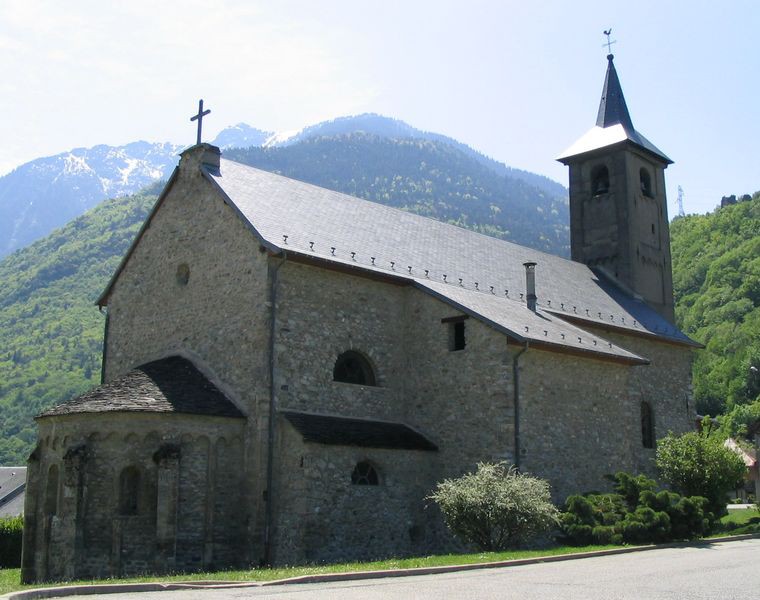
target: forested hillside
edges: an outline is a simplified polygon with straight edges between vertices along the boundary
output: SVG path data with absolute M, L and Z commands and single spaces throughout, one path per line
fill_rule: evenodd
M 93 303 L 116 268 L 155 199 L 156 195 L 142 194 L 104 203 L 38 242 L 5 258 L 0 264 L 0 465 L 23 465 L 37 436 L 32 417 L 48 407 L 82 392 L 100 382 L 100 360 L 104 319 Z
M 672 253 L 677 321 L 686 333 L 706 345 L 706 349 L 698 352 L 694 370 L 694 392 L 698 410 L 704 414 L 716 415 L 748 404 L 760 402 L 760 191 L 751 199 L 721 208 L 708 215 L 694 215 L 676 219 L 671 226 Z

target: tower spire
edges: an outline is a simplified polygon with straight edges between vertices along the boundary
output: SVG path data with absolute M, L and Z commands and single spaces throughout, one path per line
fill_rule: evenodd
M 634 128 L 623 94 L 621 85 L 613 61 L 614 57 L 611 53 L 607 55 L 608 63 L 595 126 L 562 153 L 556 160 L 567 164 L 570 159 L 591 152 L 595 152 L 616 144 L 628 142 L 650 153 L 666 164 L 671 164 L 672 160 Z
M 606 128 L 615 125 L 620 124 L 628 134 L 635 131 L 631 119 L 625 100 L 617 73 L 613 61 L 614 56 L 611 54 L 607 54 L 608 65 L 598 112 L 596 123 L 598 127 Z

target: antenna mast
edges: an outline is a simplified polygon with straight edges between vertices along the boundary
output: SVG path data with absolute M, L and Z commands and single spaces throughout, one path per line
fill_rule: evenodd
M 683 200 L 684 193 L 682 188 L 679 184 L 678 189 L 677 203 L 678 207 L 678 216 L 681 217 L 685 216 Z

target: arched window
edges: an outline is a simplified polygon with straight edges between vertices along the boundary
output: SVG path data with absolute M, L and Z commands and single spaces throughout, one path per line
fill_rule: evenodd
M 649 173 L 643 166 L 640 170 L 640 188 L 643 195 L 651 198 L 653 195 L 651 182 L 651 178 Z
M 603 165 L 598 165 L 593 169 L 591 178 L 592 184 L 592 195 L 596 196 L 597 195 L 608 193 L 610 185 L 609 180 L 609 173 L 607 167 Z
M 649 403 L 645 401 L 641 403 L 641 426 L 642 444 L 644 448 L 654 448 L 654 417 L 653 412 Z
M 140 472 L 135 466 L 128 466 L 122 470 L 119 480 L 119 514 L 124 515 L 134 515 L 138 514 L 138 505 L 140 481 Z
M 379 484 L 379 478 L 376 469 L 368 462 L 362 461 L 357 463 L 352 473 L 351 478 L 352 484 L 357 485 L 373 485 L 375 486 Z
M 49 516 L 57 515 L 58 509 L 58 499 L 59 477 L 58 465 L 51 465 L 48 471 L 44 503 L 45 514 Z
M 339 382 L 357 384 L 369 386 L 375 386 L 376 382 L 373 370 L 368 360 L 362 355 L 355 351 L 346 351 L 337 358 L 334 368 L 333 375 L 333 380 Z

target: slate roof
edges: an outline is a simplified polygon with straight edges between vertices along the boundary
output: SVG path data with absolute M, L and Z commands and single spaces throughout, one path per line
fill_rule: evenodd
M 417 281 L 418 287 L 427 289 L 435 296 L 454 305 L 463 311 L 474 316 L 479 316 L 500 330 L 521 342 L 530 341 L 534 347 L 596 354 L 600 358 L 613 358 L 634 364 L 648 364 L 648 360 L 557 317 L 551 313 L 544 311 L 534 313 L 519 302 L 431 281 Z
M 0 467 L 0 518 L 7 517 L 15 517 L 23 514 L 25 494 L 26 478 L 27 467 Z
M 303 437 L 303 441 L 322 444 L 394 449 L 437 451 L 437 446 L 422 434 L 402 423 L 344 417 L 295 411 L 284 410 L 280 412 Z
M 144 364 L 108 383 L 97 387 L 71 400 L 42 413 L 37 418 L 82 413 L 136 412 L 165 413 L 178 413 L 225 417 L 244 418 L 243 413 L 186 358 L 173 356 Z
M 598 112 L 596 125 L 559 156 L 557 160 L 566 163 L 570 158 L 626 141 L 630 142 L 654 155 L 661 160 L 669 164 L 674 162 L 634 128 L 624 97 L 618 76 L 613 61 L 614 55 L 608 54 L 608 66 Z
M 201 167 L 208 178 L 216 185 L 225 199 L 263 244 L 273 252 L 285 251 L 290 257 L 301 257 L 388 276 L 431 290 L 455 302 L 463 288 L 479 295 L 492 313 L 502 311 L 504 320 L 516 324 L 506 328 L 518 333 L 536 317 L 521 298 L 525 288 L 524 261 L 536 262 L 536 289 L 540 314 L 558 324 L 558 318 L 569 317 L 581 328 L 586 323 L 689 345 L 697 345 L 645 303 L 625 293 L 612 282 L 583 264 L 470 231 L 451 225 L 277 175 L 221 158 L 220 168 Z M 564 346 L 575 346 L 568 328 L 564 341 L 557 332 L 556 344 Z M 582 342 L 575 350 L 597 353 L 592 341 L 587 346 Z M 627 360 L 634 356 L 613 348 L 611 353 Z

